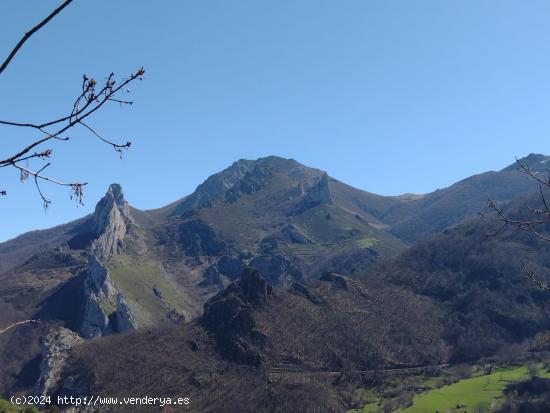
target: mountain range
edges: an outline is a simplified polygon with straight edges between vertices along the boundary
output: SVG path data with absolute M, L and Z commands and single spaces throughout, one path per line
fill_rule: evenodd
M 469 177 L 451 186 L 425 195 L 382 196 L 356 189 L 329 176 L 326 172 L 303 165 L 294 160 L 272 156 L 255 160 L 241 160 L 205 180 L 193 193 L 162 208 L 145 211 L 130 207 L 119 184 L 112 184 L 91 215 L 55 228 L 27 233 L 0 245 L 0 328 L 28 318 L 41 322 L 12 329 L 0 337 L 0 361 L 5 374 L 0 380 L 0 396 L 32 389 L 38 394 L 140 393 L 189 394 L 201 411 L 237 411 L 245 394 L 256 410 L 299 411 L 302 404 L 328 406 L 334 411 L 345 410 L 344 382 L 317 381 L 296 386 L 274 379 L 281 366 L 302 371 L 347 371 L 444 364 L 490 357 L 509 345 L 530 338 L 549 327 L 542 304 L 545 294 L 523 276 L 522 262 L 529 261 L 544 280 L 550 276 L 549 246 L 519 231 L 487 238 L 491 223 L 478 217 L 490 199 L 515 214 L 537 200 L 538 185 L 514 166 Z M 544 173 L 550 157 L 532 154 L 520 161 L 538 173 Z M 314 386 L 325 389 L 322 393 L 308 391 Z

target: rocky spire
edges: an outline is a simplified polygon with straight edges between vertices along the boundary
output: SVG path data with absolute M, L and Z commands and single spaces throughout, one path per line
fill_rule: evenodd
M 84 282 L 85 309 L 80 333 L 84 337 L 88 338 L 101 336 L 116 331 L 128 330 L 136 327 L 136 323 L 129 307 L 123 297 L 116 289 L 110 278 L 108 269 L 105 263 L 110 258 L 119 253 L 124 244 L 124 238 L 133 222 L 130 213 L 129 206 L 125 199 L 119 184 L 112 184 L 106 194 L 97 205 L 92 218 L 92 232 L 95 237 L 88 251 L 88 266 Z
M 110 279 L 108 270 L 98 259 L 93 253 L 88 253 L 88 266 L 84 282 L 85 307 L 82 324 L 80 332 L 83 337 L 87 338 L 98 337 L 110 331 L 111 329 L 109 317 L 116 309 L 116 290 Z
M 132 311 L 123 296 L 112 282 L 109 274 L 109 270 L 91 253 L 88 260 L 88 267 L 84 283 L 85 308 L 80 333 L 84 338 L 91 338 L 122 331 L 132 330 L 137 328 L 137 323 Z
M 118 253 L 123 244 L 123 240 L 128 228 L 132 223 L 129 206 L 125 199 L 120 184 L 111 184 L 106 194 L 97 205 L 92 220 L 92 233 L 97 237 L 91 247 L 92 252 L 99 258 L 107 258 Z
M 333 201 L 329 175 L 325 171 L 321 176 L 318 181 L 312 186 L 308 189 L 303 199 L 296 209 L 296 213 L 300 213 L 306 210 L 314 207 L 321 204 L 331 204 Z
M 263 279 L 258 270 L 251 268 L 245 268 L 242 273 L 240 281 L 231 283 L 227 288 L 209 300 L 204 307 L 204 312 L 200 320 L 203 326 L 214 336 L 218 350 L 222 357 L 239 363 L 258 366 L 262 363 L 263 357 L 262 352 L 265 335 L 258 330 L 253 315 L 253 311 L 265 305 L 273 293 L 272 287 Z
M 318 203 L 316 204 L 325 203 L 329 204 L 332 203 L 332 194 L 328 175 L 325 171 L 318 183 L 308 192 L 308 197 L 312 203 Z
M 272 286 L 268 284 L 260 274 L 258 270 L 253 268 L 245 268 L 241 275 L 241 278 L 239 284 L 247 301 L 254 304 L 264 304 L 272 293 Z

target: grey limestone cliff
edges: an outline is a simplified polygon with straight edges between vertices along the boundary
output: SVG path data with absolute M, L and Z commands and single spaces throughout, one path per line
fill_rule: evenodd
M 309 209 L 321 204 L 332 204 L 333 200 L 332 192 L 331 188 L 330 179 L 326 173 L 323 173 L 317 182 L 312 186 L 308 188 L 301 202 L 296 209 L 296 213 L 301 213 Z
M 117 254 L 124 247 L 124 238 L 133 221 L 130 214 L 129 206 L 123 195 L 122 190 L 119 184 L 111 184 L 107 193 L 97 205 L 92 220 L 92 232 L 96 238 L 93 242 L 91 248 L 93 253 L 99 258 L 105 259 Z
M 92 220 L 92 231 L 95 237 L 88 251 L 88 267 L 84 283 L 85 307 L 83 320 L 80 333 L 83 337 L 90 338 L 125 330 L 134 329 L 137 325 L 129 307 L 123 297 L 117 290 L 110 277 L 108 268 L 104 265 L 105 261 L 120 253 L 124 245 L 124 238 L 133 223 L 128 204 L 124 198 L 120 185 L 112 184 L 104 198 L 97 205 Z
M 40 367 L 40 375 L 35 387 L 35 394 L 41 396 L 51 395 L 57 389 L 69 350 L 76 344 L 82 340 L 76 333 L 64 328 L 59 328 L 47 334 L 42 340 L 41 345 L 41 353 L 42 361 Z

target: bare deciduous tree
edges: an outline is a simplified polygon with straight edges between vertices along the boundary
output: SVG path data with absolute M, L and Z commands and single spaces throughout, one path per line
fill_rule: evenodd
M 529 232 L 539 239 L 550 243 L 550 236 L 546 231 L 550 222 L 550 209 L 544 192 L 550 189 L 550 174 L 545 175 L 533 170 L 526 164 L 516 158 L 516 162 L 519 170 L 537 182 L 539 186 L 539 196 L 541 203 L 541 207 L 537 208 L 527 207 L 528 215 L 519 218 L 513 217 L 505 213 L 503 209 L 496 204 L 493 200 L 488 200 L 488 206 L 495 214 L 490 217 L 484 216 L 488 219 L 499 224 L 498 229 L 489 236 L 495 236 L 510 227 Z M 550 286 L 540 280 L 530 268 L 523 262 L 524 270 L 529 278 L 537 285 L 545 291 L 550 292 Z
M 45 170 L 50 166 L 53 152 L 52 145 L 57 142 L 67 142 L 71 140 L 69 134 L 74 128 L 79 127 L 85 130 L 96 138 L 102 143 L 107 144 L 120 154 L 131 147 L 131 142 L 117 143 L 105 138 L 89 124 L 90 117 L 107 103 L 113 102 L 124 105 L 133 105 L 132 101 L 121 98 L 129 84 L 144 77 L 144 69 L 140 68 L 129 76 L 117 82 L 114 74 L 110 73 L 101 84 L 83 74 L 81 88 L 71 108 L 65 113 L 54 119 L 42 122 L 0 120 L 0 126 L 9 127 L 26 128 L 35 130 L 38 136 L 29 143 L 9 155 L 0 155 L 0 168 L 15 168 L 19 172 L 22 182 L 32 177 L 45 208 L 52 202 L 44 194 L 40 186 L 40 182 L 46 182 L 70 188 L 71 197 L 78 203 L 82 205 L 83 195 L 83 187 L 88 183 L 84 182 L 64 182 L 48 175 Z M 29 39 L 34 34 L 47 24 L 74 0 L 66 0 L 54 10 L 44 19 L 25 33 L 0 66 L 0 76 L 11 63 L 18 52 Z M 30 160 L 41 162 L 33 169 L 28 166 Z M 0 196 L 6 196 L 8 192 L 0 187 Z

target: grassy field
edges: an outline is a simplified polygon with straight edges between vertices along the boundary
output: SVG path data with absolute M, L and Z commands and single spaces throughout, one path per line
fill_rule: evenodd
M 2 399 L 0 399 L 0 413 L 38 413 L 38 410 L 35 408 L 30 406 L 24 407 L 20 406 L 20 407 L 12 405 L 10 402 Z
M 459 411 L 469 411 L 475 407 L 487 409 L 499 405 L 502 399 L 502 393 L 505 387 L 510 383 L 520 381 L 528 377 L 527 367 L 523 366 L 521 367 L 516 367 L 500 369 L 489 375 L 485 375 L 463 380 L 451 385 L 438 389 L 431 390 L 418 395 L 413 400 L 413 406 L 399 411 L 401 413 L 429 413 L 438 410 L 444 412 L 453 408 L 456 408 L 458 404 L 466 406 Z M 549 373 L 545 371 L 540 376 L 550 377 Z
M 356 241 L 356 245 L 361 248 L 366 249 L 370 248 L 372 246 L 378 242 L 379 241 L 375 238 L 371 237 L 363 237 L 365 238 L 360 238 L 360 239 Z
M 396 411 L 400 413 L 429 413 L 453 411 L 460 412 L 473 412 L 475 408 L 480 408 L 486 411 L 499 405 L 503 399 L 503 390 L 508 384 L 526 379 L 528 375 L 528 370 L 526 366 L 499 369 L 489 375 L 483 375 L 462 380 L 450 385 L 420 393 L 414 397 L 412 406 Z M 361 410 L 352 410 L 352 412 L 371 413 L 382 411 L 383 402 L 366 404 Z M 550 378 L 550 372 L 541 369 L 540 377 Z M 463 406 L 457 410 L 457 405 Z
M 173 309 L 182 311 L 179 304 L 182 300 L 177 291 L 166 278 L 160 265 L 153 262 L 123 256 L 119 256 L 109 264 L 110 275 L 115 284 L 122 292 L 126 300 L 130 306 L 139 325 L 151 325 L 166 317 L 167 312 Z M 155 290 L 160 294 L 160 298 L 154 295 Z
M 370 403 L 366 405 L 360 410 L 352 410 L 351 412 L 371 413 L 375 413 L 379 412 L 381 408 L 378 404 L 379 403 Z

